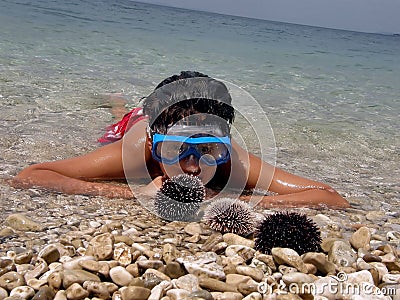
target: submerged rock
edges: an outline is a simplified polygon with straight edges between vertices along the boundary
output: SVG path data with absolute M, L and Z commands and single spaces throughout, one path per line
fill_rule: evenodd
M 40 224 L 34 221 L 26 216 L 22 214 L 13 214 L 9 215 L 6 219 L 6 224 L 12 228 L 16 230 L 27 232 L 31 231 L 36 232 L 43 231 L 44 227 Z

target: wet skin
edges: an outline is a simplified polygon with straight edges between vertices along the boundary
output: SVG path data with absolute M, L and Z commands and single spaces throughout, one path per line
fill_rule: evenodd
M 147 120 L 140 121 L 126 133 L 124 139 L 102 147 L 85 155 L 63 160 L 32 165 L 21 171 L 11 182 L 13 186 L 26 188 L 34 186 L 38 186 L 48 189 L 71 194 L 100 195 L 111 197 L 134 198 L 137 193 L 150 195 L 154 194 L 161 185 L 163 178 L 182 173 L 198 175 L 204 182 L 208 182 L 215 173 L 215 167 L 203 165 L 196 157 L 189 156 L 172 166 L 162 164 L 153 159 L 151 153 L 151 143 L 146 134 Z M 343 208 L 349 207 L 349 203 L 332 188 L 325 184 L 288 173 L 265 162 L 248 152 L 232 141 L 233 149 L 230 162 L 219 166 L 218 176 L 228 178 L 226 187 L 232 187 L 236 189 L 251 189 L 256 188 L 272 192 L 277 195 L 256 197 L 246 196 L 240 196 L 240 198 L 267 208 L 274 207 L 297 207 L 301 206 Z M 147 178 L 151 182 L 146 186 L 135 191 L 135 195 L 127 185 L 118 185 L 103 181 L 125 179 L 131 180 Z

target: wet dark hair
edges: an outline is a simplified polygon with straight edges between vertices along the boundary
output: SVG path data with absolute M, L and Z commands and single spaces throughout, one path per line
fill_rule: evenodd
M 198 114 L 205 114 L 220 117 L 225 124 L 220 124 L 224 130 L 224 134 L 229 134 L 229 128 L 226 124 L 232 124 L 234 117 L 234 109 L 231 105 L 231 97 L 226 87 L 222 82 L 215 80 L 204 74 L 194 71 L 183 71 L 178 75 L 174 75 L 167 78 L 158 84 L 153 93 L 144 100 L 143 107 L 144 114 L 149 115 L 150 128 L 155 132 L 163 134 L 167 132 L 168 128 L 180 120 L 191 115 Z M 179 97 L 187 97 L 184 91 L 185 87 L 197 89 L 199 87 L 208 86 L 217 96 L 218 100 L 200 97 L 196 97 L 180 100 Z M 166 89 L 159 89 L 162 87 L 177 81 L 183 82 L 178 87 L 182 89 L 176 93 Z M 193 78 L 202 78 L 198 83 L 191 81 L 186 81 Z M 215 117 L 213 122 L 215 124 Z

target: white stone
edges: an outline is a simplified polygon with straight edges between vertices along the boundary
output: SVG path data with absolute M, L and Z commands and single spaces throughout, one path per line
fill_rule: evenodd
M 3 288 L 1 286 L 0 288 L 0 299 L 3 299 L 7 297 L 8 295 L 7 291 Z
M 101 226 L 101 223 L 100 223 L 96 221 L 90 221 L 89 224 L 89 226 L 93 228 L 97 228 Z
M 189 291 L 181 289 L 171 289 L 167 291 L 166 295 L 170 297 L 171 300 L 180 300 L 184 299 L 190 294 Z
M 63 290 L 61 290 L 57 292 L 54 298 L 54 300 L 67 300 L 66 292 Z
M 198 277 L 192 274 L 188 274 L 176 279 L 175 284 L 175 285 L 177 288 L 186 290 L 190 292 L 192 292 L 200 289 Z
M 92 256 L 81 256 L 83 257 L 78 257 L 70 259 L 67 261 L 63 263 L 63 268 L 68 270 L 81 269 L 83 269 L 82 268 L 79 263 L 80 261 L 85 260 L 94 260 L 96 259 Z
M 128 286 L 130 282 L 134 279 L 133 275 L 130 274 L 124 267 L 120 266 L 116 266 L 116 267 L 110 269 L 109 275 L 114 283 L 120 286 Z
M 385 274 L 382 279 L 383 282 L 388 283 L 400 283 L 400 274 Z
M 205 275 L 209 277 L 214 278 L 221 280 L 225 280 L 225 274 L 222 266 L 216 263 L 217 255 L 211 252 L 207 252 L 197 257 L 190 256 L 177 258 L 177 262 L 183 264 L 188 273 L 198 276 Z
M 172 283 L 169 281 L 162 281 L 162 282 L 153 288 L 149 297 L 148 300 L 160 300 L 163 295 L 170 289 L 172 288 Z
M 261 294 L 257 292 L 254 292 L 250 294 L 243 298 L 243 300 L 262 300 L 262 298 Z
M 28 286 L 18 286 L 11 290 L 10 295 L 11 296 L 18 296 L 22 298 L 23 299 L 28 299 L 34 296 L 35 294 L 35 292 L 33 288 Z

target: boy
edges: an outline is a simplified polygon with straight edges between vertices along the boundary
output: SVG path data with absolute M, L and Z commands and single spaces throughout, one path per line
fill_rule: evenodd
M 230 127 L 234 118 L 234 110 L 231 104 L 231 97 L 224 84 L 201 73 L 185 71 L 166 79 L 157 86 L 154 92 L 144 99 L 143 112 L 139 109 L 133 111 L 119 123 L 115 124 L 113 130 L 103 137 L 103 141 L 114 141 L 86 155 L 64 160 L 37 164 L 22 170 L 14 179 L 15 185 L 24 187 L 37 186 L 70 194 L 100 195 L 110 197 L 134 198 L 137 193 L 152 195 L 160 188 L 164 179 L 182 173 L 198 176 L 210 189 L 219 190 L 229 186 L 239 190 L 256 188 L 266 190 L 277 194 L 272 196 L 263 196 L 255 200 L 263 207 L 288 206 L 313 206 L 326 205 L 332 207 L 349 207 L 349 203 L 328 185 L 290 174 L 265 162 L 241 148 L 230 136 Z M 152 181 L 145 187 L 135 191 L 135 195 L 129 187 L 103 182 L 118 179 L 134 180 L 148 177 Z M 241 196 L 242 199 L 256 201 L 248 196 Z M 120 139 L 123 134 L 125 139 Z

